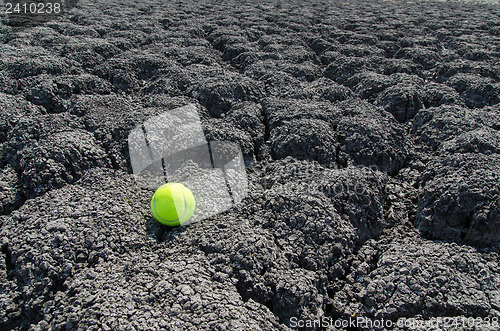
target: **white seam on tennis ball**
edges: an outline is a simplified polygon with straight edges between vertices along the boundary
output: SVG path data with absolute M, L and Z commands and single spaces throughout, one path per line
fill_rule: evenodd
M 156 209 L 156 200 L 154 197 L 153 201 L 153 205 L 155 214 L 163 221 L 169 223 L 176 222 L 183 218 L 185 215 L 187 211 L 187 205 L 185 195 L 185 190 L 183 186 L 182 190 L 183 194 L 184 207 L 184 211 L 182 215 L 177 219 L 172 221 L 165 220 L 161 217 L 159 215 Z

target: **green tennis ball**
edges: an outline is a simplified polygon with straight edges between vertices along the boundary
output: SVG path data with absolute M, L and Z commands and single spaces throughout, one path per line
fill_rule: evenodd
M 189 220 L 194 213 L 195 205 L 195 199 L 193 194 L 190 189 L 180 183 L 168 183 L 159 187 L 154 194 L 151 201 L 151 210 L 155 218 L 161 223 L 168 226 L 177 226 L 183 224 Z

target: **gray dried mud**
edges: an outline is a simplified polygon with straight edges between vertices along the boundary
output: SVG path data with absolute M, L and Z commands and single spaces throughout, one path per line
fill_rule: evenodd
M 345 319 L 354 316 L 395 321 L 402 318 L 469 317 L 500 319 L 500 6 L 494 3 L 377 1 L 186 1 L 101 1 L 80 1 L 70 14 L 20 32 L 1 25 L 0 64 L 0 329 L 35 330 L 226 330 L 286 330 L 294 328 L 294 320 Z M 155 222 L 148 207 L 153 192 L 140 188 L 133 179 L 126 140 L 130 131 L 151 117 L 189 103 L 198 104 L 207 140 L 229 140 L 241 145 L 249 181 L 249 197 L 227 212 L 186 227 L 167 229 Z

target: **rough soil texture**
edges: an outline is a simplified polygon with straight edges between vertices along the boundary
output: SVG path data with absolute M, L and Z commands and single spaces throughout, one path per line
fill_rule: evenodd
M 288 330 L 294 319 L 334 319 L 362 316 L 374 319 L 453 317 L 500 318 L 500 6 L 493 4 L 432 2 L 360 1 L 117 1 L 80 1 L 71 13 L 41 26 L 14 33 L 1 24 L 0 65 L 0 329 L 170 330 Z M 172 230 L 159 226 L 148 209 L 152 192 L 138 188 L 131 173 L 127 143 L 129 131 L 157 114 L 193 102 L 199 106 L 207 139 L 239 142 L 245 159 L 251 192 L 243 203 L 214 218 Z

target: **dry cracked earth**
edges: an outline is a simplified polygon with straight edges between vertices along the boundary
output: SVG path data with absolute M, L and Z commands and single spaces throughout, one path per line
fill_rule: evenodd
M 299 321 L 344 320 L 352 316 L 395 321 L 404 318 L 471 317 L 494 320 L 500 318 L 500 6 L 494 3 L 373 1 L 118 1 L 80 1 L 71 12 L 44 24 L 17 32 L 0 24 L 0 329 L 33 330 L 293 330 Z M 239 142 L 244 156 L 250 191 L 244 202 L 213 218 L 184 227 L 170 229 L 158 225 L 149 211 L 150 191 L 139 189 L 133 178 L 128 153 L 127 136 L 134 127 L 164 111 L 191 103 L 198 104 L 206 139 Z M 350 330 L 378 329 L 359 325 Z M 454 330 L 474 328 L 455 326 Z

